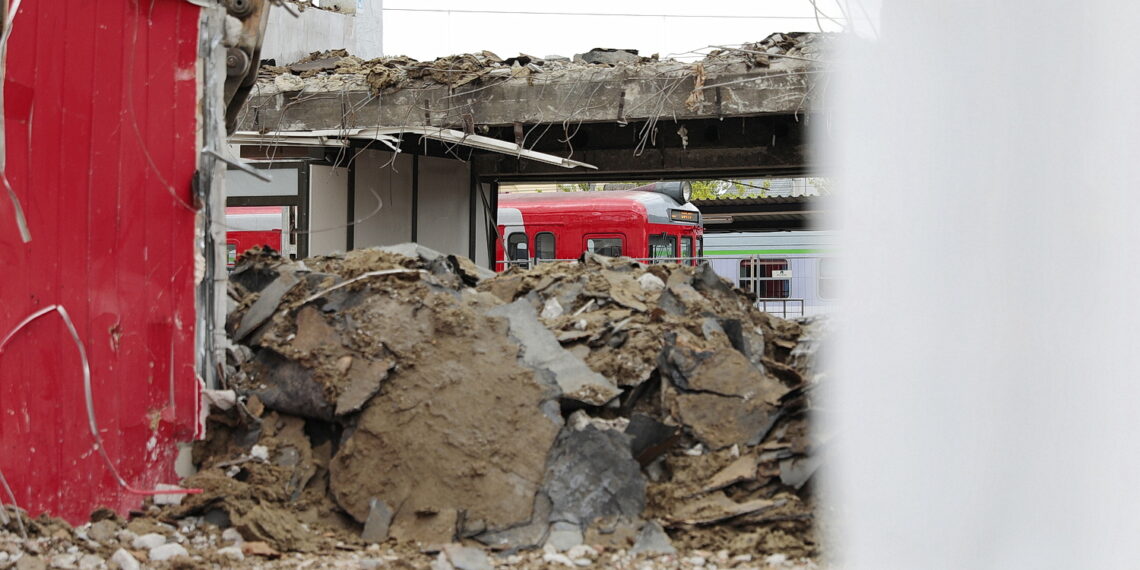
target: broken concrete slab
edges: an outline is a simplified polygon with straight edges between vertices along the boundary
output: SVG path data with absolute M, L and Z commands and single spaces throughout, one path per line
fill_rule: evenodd
M 580 54 L 575 54 L 573 60 L 591 64 L 595 64 L 616 65 L 620 63 L 632 64 L 640 62 L 642 58 L 638 54 L 638 50 L 632 49 L 595 48 L 587 52 Z
M 394 359 L 387 359 L 379 362 L 365 359 L 345 356 L 352 359 L 345 373 L 346 379 L 342 392 L 337 397 L 335 408 L 335 415 L 341 416 L 361 410 L 364 406 L 379 390 L 383 382 L 396 364 Z
M 638 534 L 636 541 L 630 553 L 635 555 L 640 554 L 644 554 L 652 556 L 669 555 L 676 554 L 676 549 L 662 526 L 656 521 L 649 521 L 642 528 Z
M 549 521 L 553 505 L 549 497 L 543 492 L 539 492 L 535 497 L 531 519 L 521 524 L 501 531 L 486 532 L 473 537 L 477 541 L 490 547 L 499 550 L 511 551 L 536 548 L 543 544 L 549 531 L 550 525 Z
M 580 525 L 576 523 L 564 522 L 558 521 L 551 524 L 549 532 L 544 545 L 552 548 L 559 552 L 565 552 L 576 546 L 583 544 L 584 539 L 582 529 Z
M 313 371 L 271 349 L 261 349 L 255 358 L 252 370 L 265 381 L 255 389 L 244 391 L 243 395 L 255 395 L 267 408 L 294 415 L 328 421 L 334 417 L 334 407 L 327 399 L 323 385 L 315 379 Z
M 294 338 L 289 342 L 290 346 L 301 353 L 310 354 L 324 347 L 341 345 L 342 341 L 339 332 L 327 322 L 316 307 L 309 305 L 301 308 L 296 315 L 296 330 Z
M 448 544 L 443 546 L 441 552 L 445 555 L 452 566 L 457 570 L 492 570 L 494 567 L 488 557 L 481 549 L 464 546 L 460 544 Z
M 753 366 L 744 354 L 734 350 L 719 350 L 712 344 L 682 332 L 681 334 L 667 333 L 659 364 L 662 370 L 678 388 L 684 391 L 710 393 L 725 396 L 733 396 L 745 399 L 758 399 L 774 406 L 784 394 L 788 392 L 788 388 L 776 378 Z
M 645 506 L 646 480 L 630 451 L 629 436 L 613 430 L 599 430 L 591 425 L 582 430 L 564 429 L 553 446 L 547 466 L 543 489 L 550 497 L 553 504 L 551 520 L 587 525 L 601 517 L 622 517 L 633 520 L 639 518 Z
M 800 457 L 790 458 L 780 461 L 779 465 L 780 473 L 780 478 L 783 483 L 796 489 L 800 489 L 811 479 L 822 464 L 822 455 L 817 451 L 811 455 Z
M 771 405 L 757 399 L 747 400 L 734 396 L 723 396 L 712 393 L 686 393 L 665 385 L 663 392 L 666 405 L 673 417 L 684 426 L 700 441 L 711 449 L 722 449 L 736 445 L 751 445 L 763 437 L 775 422 L 777 410 Z
M 661 422 L 646 414 L 633 414 L 627 427 L 625 433 L 631 437 L 631 452 L 640 465 L 646 466 L 674 445 L 679 436 L 679 428 Z
M 522 351 L 520 357 L 523 362 L 548 376 L 562 390 L 562 398 L 597 406 L 603 405 L 620 394 L 620 390 L 605 377 L 592 370 L 583 362 L 562 348 L 556 337 L 539 321 L 533 306 L 521 299 L 510 304 L 497 307 L 487 312 L 488 316 L 506 318 L 509 323 L 510 335 L 522 345 Z
M 371 502 L 371 508 L 368 516 L 364 523 L 361 539 L 366 542 L 379 543 L 386 541 L 389 537 L 390 525 L 394 514 L 390 507 L 385 502 L 374 498 Z
M 240 341 L 271 318 L 278 311 L 282 298 L 298 283 L 298 278 L 294 273 L 286 272 L 281 274 L 262 291 L 257 299 L 244 315 L 233 336 L 234 341 Z
M 477 521 L 489 531 L 505 530 L 528 522 L 545 472 L 546 457 L 560 429 L 562 418 L 545 406 L 554 395 L 549 387 L 538 382 L 534 371 L 518 364 L 519 347 L 508 338 L 506 321 L 481 315 L 455 297 L 439 293 L 428 293 L 414 320 L 429 323 L 432 341 L 410 348 L 385 383 L 383 398 L 375 398 L 361 411 L 355 430 L 345 438 L 330 466 L 330 490 L 340 506 L 359 522 L 367 518 L 372 497 L 383 500 L 397 510 L 392 526 L 393 537 L 402 524 L 416 523 L 415 513 L 464 511 L 466 521 Z
M 759 456 L 751 453 L 743 455 L 711 477 L 706 485 L 702 488 L 701 492 L 709 492 L 722 489 L 731 485 L 744 481 L 755 480 L 757 476 L 757 469 L 759 461 Z

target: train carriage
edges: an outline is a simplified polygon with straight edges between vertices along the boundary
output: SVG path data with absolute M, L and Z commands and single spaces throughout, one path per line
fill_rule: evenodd
M 609 256 L 626 256 L 641 260 L 677 262 L 695 264 L 700 256 L 702 232 L 700 213 L 688 200 L 690 187 L 686 181 L 646 185 L 632 190 L 589 192 L 517 193 L 500 195 L 498 211 L 499 238 L 496 249 L 496 269 L 500 271 L 512 266 L 528 266 L 545 261 L 577 259 L 586 251 Z
M 826 312 L 835 306 L 838 297 L 835 252 L 836 237 L 833 231 L 792 231 L 777 232 L 709 233 L 704 238 L 704 258 L 716 273 L 742 289 L 750 291 L 756 295 L 758 308 L 785 317 L 808 316 Z

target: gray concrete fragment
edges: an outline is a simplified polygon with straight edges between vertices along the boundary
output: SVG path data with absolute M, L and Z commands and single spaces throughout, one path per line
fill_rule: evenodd
M 487 556 L 481 549 L 469 547 L 465 547 L 459 544 L 449 544 L 442 547 L 442 552 L 447 558 L 451 565 L 457 570 L 490 570 L 494 567 Z
M 509 324 L 510 335 L 522 345 L 521 359 L 524 364 L 548 375 L 562 390 L 563 398 L 598 406 L 603 405 L 620 394 L 620 389 L 605 377 L 592 370 L 582 361 L 564 349 L 552 332 L 539 322 L 533 307 L 524 298 L 507 305 L 499 306 L 487 312 L 488 316 L 506 318 Z
M 711 265 L 703 264 L 696 271 L 692 285 L 695 289 L 712 297 L 730 297 L 735 298 L 731 284 L 716 274 Z
M 181 556 L 189 556 L 187 549 L 176 543 L 168 543 L 150 549 L 148 554 L 149 560 L 153 562 L 169 560 Z
M 135 538 L 132 542 L 132 547 L 139 550 L 148 550 L 166 543 L 166 537 L 161 534 L 155 533 L 149 533 Z
M 647 465 L 674 445 L 679 436 L 678 428 L 661 422 L 646 414 L 633 414 L 624 432 L 631 437 L 631 453 L 643 467 Z
M 140 562 L 129 552 L 127 550 L 120 548 L 111 556 L 110 561 L 117 566 L 120 570 L 139 570 L 141 566 Z
M 371 502 L 371 509 L 367 519 L 366 519 L 361 537 L 365 542 L 380 543 L 388 539 L 389 533 L 389 528 L 394 514 L 390 507 L 383 501 L 374 498 Z
M 643 526 L 630 553 L 635 555 L 639 554 L 658 555 L 671 555 L 677 552 L 670 539 L 660 524 L 655 521 L 650 521 Z
M 234 341 L 240 341 L 271 318 L 277 311 L 283 297 L 299 281 L 294 273 L 283 273 L 263 290 L 258 298 L 245 314 L 233 336 Z
M 781 482 L 794 488 L 799 489 L 811 479 L 822 464 L 822 455 L 817 451 L 811 455 L 804 457 L 799 457 L 782 460 L 779 464 Z
M 573 60 L 594 64 L 600 64 L 615 65 L 619 63 L 636 63 L 641 60 L 637 50 L 623 49 L 595 48 L 585 53 L 575 55 Z
M 638 278 L 638 282 L 642 289 L 648 292 L 654 292 L 663 290 L 665 287 L 665 283 L 658 277 L 650 273 L 646 273 Z
M 93 540 L 101 544 L 105 544 L 112 540 L 119 529 L 119 525 L 113 520 L 106 519 L 93 523 L 88 530 L 88 536 Z
M 329 421 L 334 418 L 334 405 L 328 401 L 322 384 L 314 379 L 313 371 L 285 357 L 270 349 L 261 349 L 255 359 L 255 364 L 263 369 L 267 383 L 265 388 L 252 391 L 268 408 L 293 415 Z
M 583 544 L 584 536 L 581 528 L 577 523 L 561 522 L 555 522 L 551 524 L 550 530 L 544 545 L 551 547 L 560 552 L 565 552 L 576 546 Z
M 542 544 L 547 536 L 552 508 L 552 503 L 549 497 L 543 492 L 539 492 L 535 499 L 532 516 L 529 522 L 506 530 L 483 533 L 473 538 L 479 542 L 489 546 L 510 551 L 521 550 L 536 548 Z
M 582 430 L 564 429 L 557 439 L 548 459 L 546 476 L 543 488 L 553 501 L 552 520 L 588 524 L 599 518 L 613 516 L 635 519 L 639 517 L 646 504 L 646 481 L 640 467 L 631 454 L 629 437 L 619 431 L 601 430 L 589 426 Z

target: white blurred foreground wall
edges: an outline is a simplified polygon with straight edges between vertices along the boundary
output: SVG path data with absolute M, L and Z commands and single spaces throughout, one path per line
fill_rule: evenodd
M 848 67 L 832 81 L 840 112 L 818 132 L 844 197 L 845 313 L 832 405 L 838 412 L 840 443 L 829 474 L 837 502 L 841 568 L 1140 568 L 1140 338 L 1140 256 L 1140 195 L 1136 189 L 1140 149 L 1139 8 L 1134 4 L 1103 0 L 1080 1 L 928 2 L 885 0 L 882 6 L 849 6 L 849 14 L 872 16 L 858 27 L 863 39 L 847 49 Z

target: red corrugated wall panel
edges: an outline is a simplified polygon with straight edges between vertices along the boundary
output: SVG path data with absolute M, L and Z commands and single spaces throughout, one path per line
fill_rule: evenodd
M 195 214 L 191 206 L 191 183 L 197 162 L 199 9 L 184 0 L 65 2 L 24 1 L 16 15 L 9 44 L 5 82 L 6 175 L 24 207 L 32 242 L 22 243 L 9 200 L 0 192 L 0 331 L 0 339 L 30 314 L 55 304 L 67 309 L 89 357 L 94 410 L 109 458 L 128 484 L 143 489 L 177 481 L 173 469 L 177 441 L 192 440 L 197 429 L 199 395 L 194 366 L 195 297 L 194 288 Z M 0 358 L 0 467 L 20 506 L 34 513 L 45 512 L 76 522 L 84 520 L 95 506 L 107 506 L 122 512 L 139 506 L 144 498 L 121 488 L 90 435 L 80 355 L 57 311 L 40 317 L 13 337 Z

